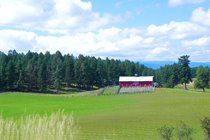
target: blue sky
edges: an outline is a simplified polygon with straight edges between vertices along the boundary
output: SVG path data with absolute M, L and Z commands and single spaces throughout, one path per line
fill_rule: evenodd
M 35 0 L 0 0 L 0 51 L 6 52 L 11 49 L 15 49 L 19 52 L 26 52 L 29 50 L 39 52 L 44 52 L 49 51 L 53 53 L 59 50 L 64 54 L 68 53 L 76 55 L 81 54 L 94 56 L 103 58 L 107 57 L 125 60 L 126 59 L 137 61 L 175 61 L 182 55 L 190 55 L 191 61 L 204 62 L 210 61 L 210 0 L 104 0 L 46 0 L 39 2 Z
M 210 1 L 202 1 L 195 4 L 191 4 L 189 3 L 172 6 L 169 6 L 169 2 L 166 0 L 105 0 L 107 1 L 92 0 L 93 8 L 93 10 L 101 13 L 101 14 L 105 13 L 109 13 L 117 15 L 126 15 L 126 13 L 130 14 L 130 18 L 122 23 L 123 27 L 143 26 L 147 26 L 151 24 L 154 24 L 158 25 L 167 23 L 173 20 L 176 21 L 183 21 L 187 20 L 191 17 L 192 11 L 198 7 L 202 7 L 206 9 L 210 8 Z

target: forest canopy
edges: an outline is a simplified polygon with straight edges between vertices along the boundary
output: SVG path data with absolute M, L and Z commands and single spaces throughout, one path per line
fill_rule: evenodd
M 81 54 L 75 57 L 73 54 L 67 54 L 63 55 L 58 51 L 52 55 L 50 52 L 42 53 L 32 52 L 30 51 L 25 54 L 23 53 L 17 53 L 14 49 L 6 54 L 0 51 L 0 91 L 28 91 L 43 92 L 47 92 L 51 90 L 58 91 L 63 88 L 68 87 L 73 87 L 81 89 L 93 89 L 108 86 L 118 85 L 119 76 L 133 76 L 136 74 L 139 76 L 154 76 L 154 80 L 159 86 L 164 87 L 168 87 L 172 88 L 181 83 L 186 84 L 190 82 L 192 78 L 196 77 L 196 72 L 197 68 L 190 68 L 189 65 L 190 61 L 189 56 L 185 55 L 178 58 L 178 62 L 171 65 L 166 65 L 157 69 L 149 68 L 138 62 L 135 62 L 128 60 L 121 61 L 123 60 L 104 58 L 106 59 L 98 58 L 91 56 L 85 56 Z M 209 69 L 207 66 L 206 68 L 208 71 Z
M 144 65 L 127 60 L 124 61 L 106 58 L 107 59 L 103 59 L 89 56 L 80 55 L 76 57 L 73 55 L 67 54 L 63 55 L 58 50 L 55 54 L 50 54 L 50 52 L 43 53 L 31 52 L 30 51 L 25 54 L 21 53 L 17 53 L 15 50 L 7 52 L 9 54 L 0 53 L 0 89 L 3 91 L 38 91 L 43 92 L 49 89 L 54 89 L 58 90 L 63 87 L 68 87 L 73 86 L 79 88 L 83 88 L 87 89 L 95 87 L 98 88 L 106 86 L 114 85 L 118 85 L 119 76 L 133 76 L 134 74 L 143 75 L 154 75 L 154 70 L 150 68 L 145 67 Z

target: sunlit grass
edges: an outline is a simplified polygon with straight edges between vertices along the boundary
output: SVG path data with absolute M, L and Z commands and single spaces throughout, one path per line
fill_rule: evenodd
M 74 117 L 77 121 L 77 126 L 80 128 L 77 136 L 79 140 L 101 140 L 105 139 L 110 140 L 158 140 L 159 136 L 157 129 L 166 124 L 174 126 L 178 125 L 180 121 L 185 122 L 189 127 L 193 128 L 193 139 L 197 140 L 204 139 L 204 134 L 200 122 L 201 119 L 206 116 L 210 116 L 210 95 L 208 92 L 204 93 L 193 90 L 173 89 L 169 89 L 159 88 L 149 94 L 122 94 L 114 96 L 83 96 L 53 95 L 18 93 L 10 94 L 12 93 L 0 94 L 0 114 L 2 114 L 3 118 L 7 120 L 11 118 L 15 118 L 15 120 L 20 120 L 22 115 L 27 116 L 39 114 L 42 116 L 47 113 L 48 115 L 60 109 L 64 109 L 64 114 L 71 114 L 73 111 Z M 92 94 L 90 90 L 87 94 Z M 112 89 L 107 89 L 111 91 L 112 93 Z M 93 92 L 99 92 L 98 90 Z
M 20 120 L 4 119 L 0 116 L 0 139 L 3 140 L 75 140 L 76 138 L 76 134 L 78 133 L 78 129 L 76 126 L 75 121 L 72 116 L 73 115 L 67 115 L 65 114 L 61 111 L 54 113 L 49 116 L 47 115 L 39 116 L 41 115 L 31 115 L 23 117 Z

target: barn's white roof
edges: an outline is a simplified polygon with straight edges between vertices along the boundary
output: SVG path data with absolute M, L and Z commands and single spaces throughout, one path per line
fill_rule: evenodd
M 153 81 L 153 76 L 120 76 L 119 79 L 120 82 L 130 82 L 135 81 L 133 82 L 142 81 Z

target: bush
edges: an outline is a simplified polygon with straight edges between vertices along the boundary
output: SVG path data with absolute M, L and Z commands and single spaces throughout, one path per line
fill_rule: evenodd
M 206 135 L 206 139 L 209 140 L 210 140 L 210 118 L 205 117 L 205 119 L 204 117 L 201 121 L 201 125 L 204 130 L 204 131 Z
M 174 128 L 171 126 L 167 126 L 166 125 L 162 126 L 162 127 L 158 129 L 160 136 L 163 140 L 171 140 L 173 136 L 173 132 Z
M 192 140 L 192 137 L 191 136 L 193 132 L 193 129 L 189 127 L 183 122 L 181 122 L 179 126 L 178 125 L 176 132 L 177 130 L 177 136 L 179 140 Z

